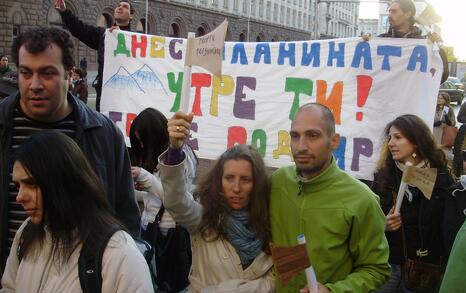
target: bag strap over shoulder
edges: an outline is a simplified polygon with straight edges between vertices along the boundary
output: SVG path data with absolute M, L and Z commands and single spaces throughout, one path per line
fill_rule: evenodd
M 118 227 L 111 226 L 102 236 L 97 243 L 92 243 L 84 242 L 79 258 L 78 263 L 79 278 L 81 287 L 84 293 L 101 293 L 102 291 L 102 260 L 104 252 L 110 239 L 117 231 L 122 230 Z
M 155 218 L 154 223 L 158 225 L 161 222 L 165 209 L 164 205 L 162 204 Z

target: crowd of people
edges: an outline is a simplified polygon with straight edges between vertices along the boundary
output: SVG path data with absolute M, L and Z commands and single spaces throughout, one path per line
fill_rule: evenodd
M 270 175 L 258 150 L 248 145 L 234 145 L 221 154 L 205 174 L 197 174 L 198 158 L 187 142 L 194 114 L 177 112 L 169 120 L 158 109 L 146 108 L 132 121 L 129 133 L 131 148 L 127 150 L 122 133 L 110 119 L 85 105 L 87 99 L 86 60 L 77 69 L 73 65 L 73 43 L 69 32 L 55 27 L 39 27 L 22 32 L 13 42 L 12 57 L 18 69 L 18 92 L 0 101 L 0 254 L 1 292 L 234 292 L 310 292 L 305 272 L 300 272 L 286 284 L 282 283 L 274 266 L 270 245 L 291 246 L 298 244 L 298 234 L 306 236 L 306 248 L 317 278 L 318 293 L 333 292 L 462 292 L 464 285 L 462 273 L 466 267 L 465 245 L 466 175 L 462 175 L 466 161 L 463 151 L 466 128 L 461 127 L 453 147 L 442 144 L 444 127 L 455 125 L 456 119 L 447 94 L 439 93 L 432 131 L 420 117 L 408 114 L 393 118 L 380 133 L 385 137 L 373 181 L 368 184 L 361 182 L 339 168 L 333 153 L 341 143 L 333 114 L 326 106 L 316 103 L 303 104 L 293 117 L 290 130 L 290 147 L 295 164 L 277 169 Z M 56 0 L 55 5 L 70 33 L 99 52 L 99 87 L 102 80 L 104 30 L 82 23 L 66 7 L 64 1 Z M 421 37 L 413 25 L 415 6 L 410 0 L 394 0 L 390 7 L 390 31 L 382 36 L 400 38 Z M 404 172 L 410 166 L 438 171 L 431 196 L 410 184 L 402 195 L 400 211 L 395 210 Z M 120 1 L 115 10 L 116 27 L 128 29 L 134 9 L 130 1 Z M 458 113 L 458 122 L 466 122 L 466 105 Z M 142 254 L 140 245 L 148 242 L 149 254 Z M 0 69 L 3 75 L 5 61 L 2 55 Z

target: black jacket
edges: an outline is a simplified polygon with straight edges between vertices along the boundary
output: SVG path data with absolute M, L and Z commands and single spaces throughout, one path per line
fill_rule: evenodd
M 428 250 L 428 255 L 422 258 L 422 261 L 439 264 L 442 259 L 442 263 L 446 263 L 452 243 L 446 240 L 451 238 L 446 228 L 449 225 L 446 220 L 445 213 L 445 199 L 451 194 L 450 190 L 453 180 L 448 170 L 442 170 L 438 169 L 438 175 L 435 183 L 433 192 L 430 200 L 427 199 L 417 187 L 408 187 L 413 196 L 412 203 L 405 197 L 404 197 L 400 212 L 402 216 L 403 225 L 405 230 L 408 258 L 416 258 L 416 250 Z M 396 197 L 401 180 L 402 172 L 396 167 L 392 174 L 383 174 L 379 172 L 374 175 L 374 181 L 371 189 L 380 196 L 382 210 L 387 214 L 394 205 L 394 196 Z M 390 250 L 389 263 L 400 264 L 404 263 L 404 257 L 401 236 L 401 228 L 396 231 L 390 232 L 386 231 L 386 236 L 389 243 Z
M 103 115 L 92 110 L 69 93 L 68 100 L 72 105 L 76 121 L 76 135 L 75 140 L 89 161 L 95 172 L 101 179 L 110 204 L 114 211 L 116 216 L 134 237 L 138 237 L 140 229 L 140 219 L 138 206 L 134 194 L 134 185 L 130 170 L 131 166 L 122 133 L 110 119 Z M 7 236 L 8 195 L 9 171 L 8 151 L 11 142 L 13 115 L 14 110 L 19 101 L 19 94 L 5 98 L 0 103 L 0 137 L 1 141 L 0 148 L 1 152 L 0 161 L 1 165 L 0 176 L 0 266 L 2 268 L 8 256 L 6 254 Z
M 388 32 L 386 33 L 381 34 L 377 37 L 383 37 L 402 38 L 423 39 L 426 37 L 422 35 L 422 31 L 418 28 L 414 26 L 413 26 L 411 30 L 408 32 L 403 34 L 396 31 L 394 28 L 390 27 Z M 442 48 L 440 48 L 439 53 L 441 57 L 443 65 L 443 71 L 441 79 L 441 83 L 445 82 L 448 78 L 449 74 L 448 60 L 447 56 L 445 52 Z
M 65 26 L 70 32 L 71 34 L 89 47 L 93 49 L 98 51 L 97 61 L 98 63 L 98 74 L 96 78 L 97 82 L 95 85 L 98 99 L 100 100 L 102 85 L 104 60 L 105 38 L 105 33 L 106 29 L 102 27 L 98 27 L 87 24 L 78 19 L 70 10 L 66 10 L 60 13 L 63 22 Z M 120 27 L 120 30 L 131 31 L 130 26 L 125 27 Z

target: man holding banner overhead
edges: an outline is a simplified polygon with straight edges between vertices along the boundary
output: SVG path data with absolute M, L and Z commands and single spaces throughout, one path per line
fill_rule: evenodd
M 426 27 L 441 21 L 441 18 L 437 15 L 432 7 L 428 5 L 416 20 L 415 18 L 416 12 L 415 3 L 411 0 L 395 0 L 391 2 L 389 9 L 389 18 L 390 26 L 389 31 L 378 36 L 381 37 L 404 38 L 420 39 L 424 38 L 420 29 L 414 25 L 417 22 Z M 443 65 L 443 71 L 441 81 L 442 84 L 449 76 L 449 72 L 447 56 L 444 50 L 440 48 L 439 53 L 442 59 Z M 429 34 L 429 38 L 434 42 L 440 41 L 442 39 L 435 33 Z
M 390 268 L 388 264 L 388 244 L 384 235 L 385 218 L 378 204 L 378 197 L 366 186 L 338 168 L 332 153 L 339 145 L 340 137 L 335 132 L 335 123 L 333 115 L 327 107 L 314 103 L 302 105 L 292 122 L 290 131 L 292 155 L 297 165 L 281 168 L 273 174 L 270 212 L 271 220 L 272 241 L 275 245 L 290 246 L 298 244 L 297 236 L 304 233 L 309 259 L 317 277 L 319 292 L 372 292 L 379 288 L 390 276 Z M 277 277 L 276 284 L 277 292 L 297 292 L 307 285 L 305 274 L 301 272 L 289 282 L 288 286 L 283 286 Z
M 98 51 L 98 55 L 97 59 L 98 65 L 98 72 L 94 86 L 97 94 L 96 99 L 96 110 L 100 112 L 100 101 L 102 89 L 103 69 L 104 64 L 105 34 L 105 28 L 92 26 L 84 23 L 80 20 L 68 9 L 66 7 L 64 0 L 55 0 L 55 7 L 59 12 L 66 29 L 70 31 L 72 35 L 91 48 Z M 130 1 L 120 1 L 115 9 L 114 14 L 115 25 L 110 30 L 118 28 L 119 29 L 127 31 L 131 31 L 131 21 L 134 14 L 134 7 Z

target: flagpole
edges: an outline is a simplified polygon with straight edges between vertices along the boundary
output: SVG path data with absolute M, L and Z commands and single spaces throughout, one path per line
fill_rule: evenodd
M 191 76 L 192 66 L 186 64 L 191 64 L 192 46 L 195 37 L 195 33 L 190 32 L 188 33 L 187 44 L 185 54 L 185 61 L 182 86 L 180 106 L 180 111 L 185 112 L 183 113 L 188 113 L 189 109 L 190 95 L 191 80 Z
M 403 181 L 403 178 L 402 178 L 397 196 L 396 201 L 394 214 L 399 214 L 401 207 L 404 195 L 406 191 L 408 186 L 406 182 Z M 406 162 L 405 166 L 413 166 L 411 162 Z
M 305 273 L 309 291 L 311 293 L 318 293 L 318 284 L 315 272 L 313 268 L 312 265 L 305 269 Z M 298 244 L 306 244 L 305 234 L 299 234 L 297 238 Z

